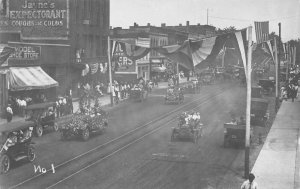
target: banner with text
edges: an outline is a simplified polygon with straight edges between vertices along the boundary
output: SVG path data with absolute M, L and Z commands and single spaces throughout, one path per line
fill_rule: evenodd
M 69 21 L 69 0 L 28 0 L 0 0 L 0 31 L 11 32 L 21 32 L 22 39 L 41 40 L 64 40 L 68 39 Z
M 136 67 L 136 63 L 135 61 L 128 58 L 125 53 L 126 53 L 125 45 L 126 44 L 117 42 L 116 41 L 114 51 L 113 49 L 112 64 L 114 65 L 115 73 L 137 73 Z

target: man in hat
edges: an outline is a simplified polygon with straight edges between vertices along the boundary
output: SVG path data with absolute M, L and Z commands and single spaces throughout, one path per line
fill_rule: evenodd
M 249 175 L 249 179 L 245 181 L 244 182 L 241 187 L 241 189 L 258 189 L 258 185 L 257 184 L 254 180 L 255 178 L 254 174 L 250 173 Z
M 6 109 L 6 118 L 8 123 L 11 122 L 13 114 L 13 112 L 10 104 L 8 104 L 8 107 Z

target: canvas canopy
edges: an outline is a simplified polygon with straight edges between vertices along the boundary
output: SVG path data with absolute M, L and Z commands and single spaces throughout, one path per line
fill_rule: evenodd
M 47 74 L 41 67 L 37 66 L 35 67 L 13 67 L 9 68 L 8 76 L 9 88 L 10 90 L 15 91 L 25 90 L 40 89 L 44 89 L 52 87 L 58 86 L 58 82 L 56 81 Z

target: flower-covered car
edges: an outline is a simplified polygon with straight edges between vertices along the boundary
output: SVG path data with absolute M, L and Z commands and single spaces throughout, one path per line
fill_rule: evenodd
M 90 133 L 99 133 L 104 132 L 107 127 L 108 127 L 108 116 L 106 112 L 99 108 L 95 108 L 93 111 L 89 112 L 77 114 L 72 115 L 71 119 L 60 128 L 62 140 L 68 139 L 72 137 L 73 136 L 78 136 L 82 138 L 85 141 L 89 139 Z
M 200 121 L 200 113 L 198 112 L 183 112 L 179 117 L 179 122 L 177 127 L 172 127 L 172 130 L 171 141 L 175 141 L 175 139 L 193 139 L 191 140 L 195 143 L 197 143 L 200 137 L 202 137 L 203 133 L 203 125 Z
M 167 92 L 165 98 L 165 104 L 170 103 L 168 102 L 174 103 L 174 102 L 178 104 L 182 103 L 184 99 L 184 96 L 181 88 L 175 87 L 169 87 L 167 90 Z

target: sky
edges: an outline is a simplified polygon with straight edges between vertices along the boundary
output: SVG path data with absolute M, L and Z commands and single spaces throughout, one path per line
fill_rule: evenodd
M 191 26 L 199 23 L 203 25 L 207 24 L 207 17 L 208 19 L 208 24 L 220 28 L 235 26 L 238 30 L 249 26 L 253 26 L 253 39 L 255 42 L 254 21 L 269 21 L 269 31 L 278 34 L 278 23 L 281 22 L 281 32 L 283 43 L 291 39 L 296 39 L 300 38 L 300 0 L 110 0 L 110 26 L 115 27 L 129 28 L 135 22 L 139 25 L 147 25 L 147 23 L 156 26 L 161 26 L 161 23 L 166 23 L 166 25 L 179 25 L 180 23 L 184 25 L 189 21 Z

